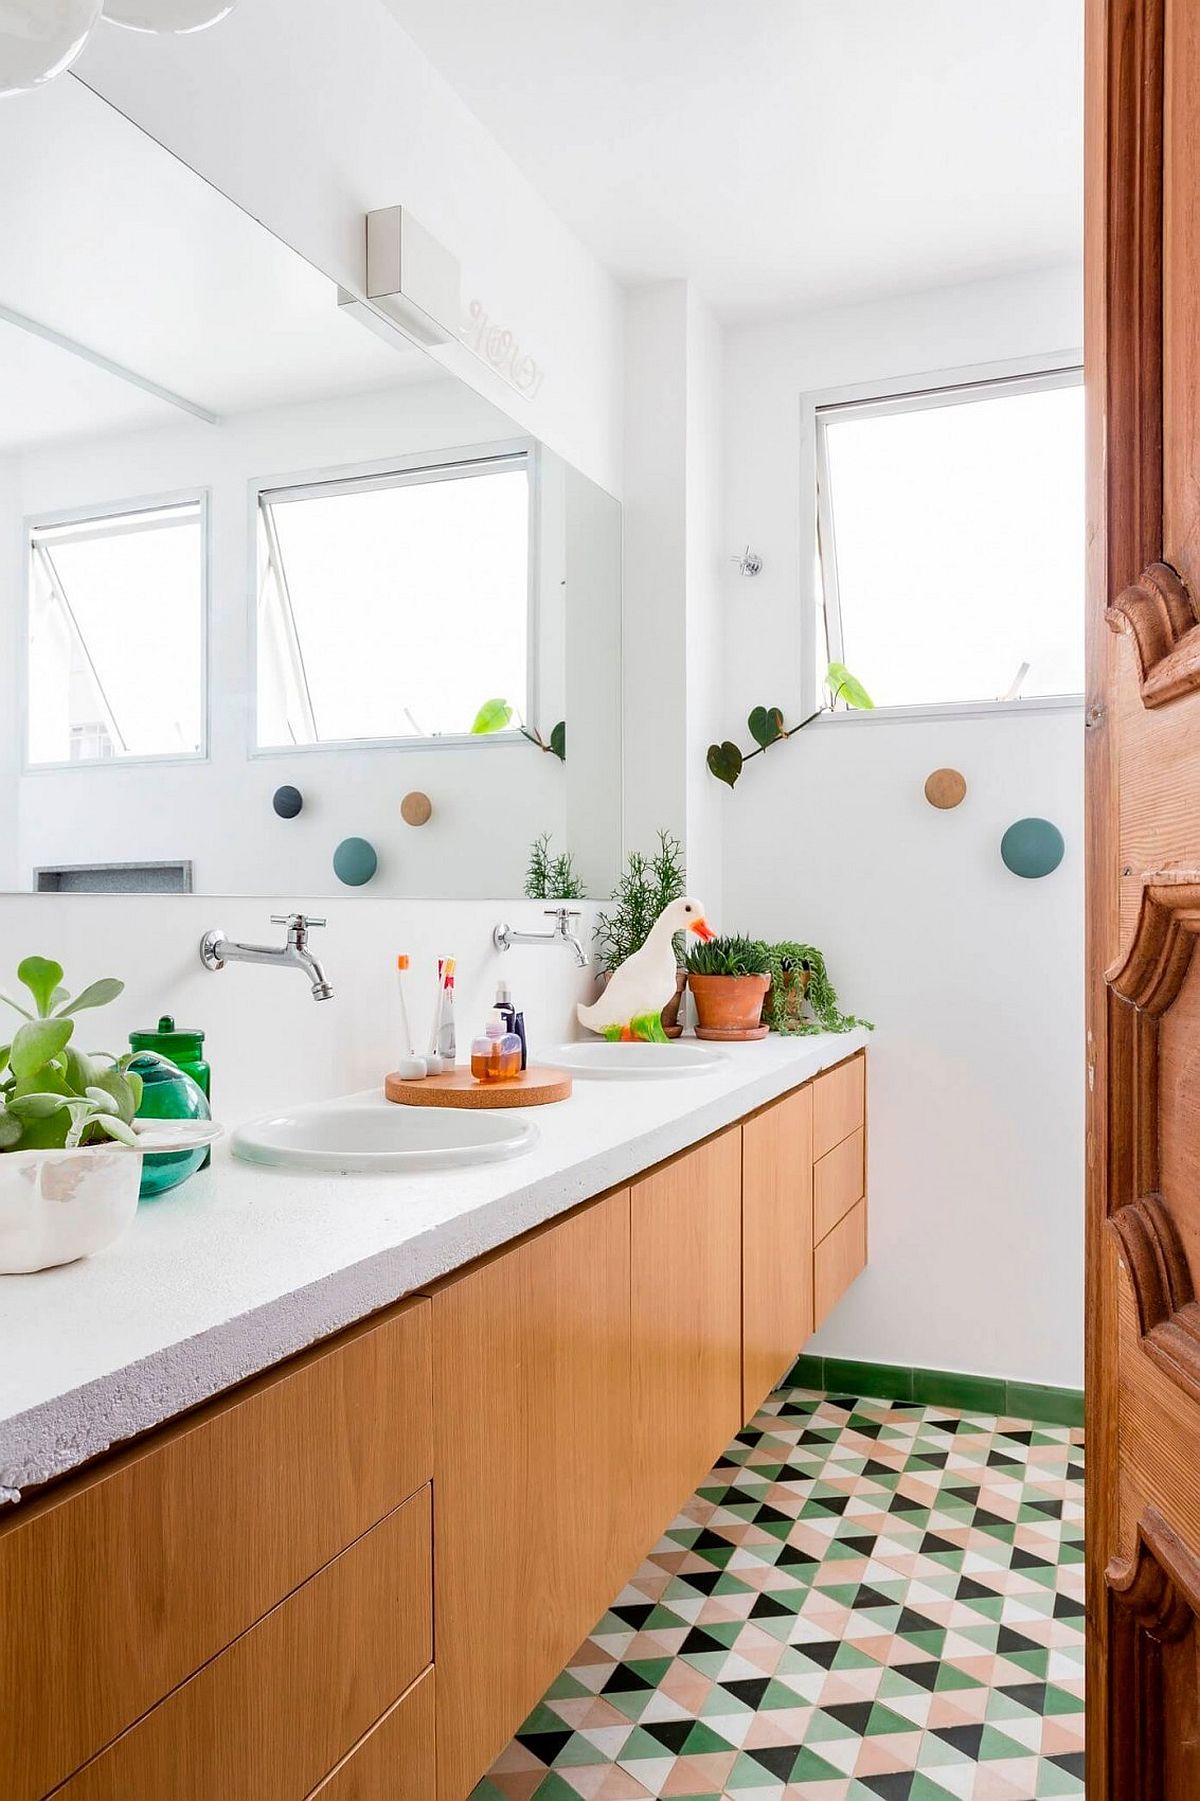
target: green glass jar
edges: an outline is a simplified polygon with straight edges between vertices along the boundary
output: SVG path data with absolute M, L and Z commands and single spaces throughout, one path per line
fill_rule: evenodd
M 173 1016 L 163 1015 L 154 1030 L 138 1030 L 130 1033 L 129 1041 L 132 1051 L 150 1053 L 167 1059 L 196 1083 L 206 1100 L 211 1101 L 211 1070 L 204 1058 L 204 1030 L 197 1028 L 177 1028 Z M 206 1168 L 211 1160 L 211 1151 L 205 1148 L 199 1168 Z M 208 1115 L 158 1114 L 153 1117 L 208 1117 Z
M 204 1120 L 211 1117 L 208 1101 L 195 1081 L 181 1069 L 164 1057 L 152 1052 L 139 1052 L 128 1066 L 142 1078 L 143 1094 L 137 1117 L 147 1119 L 172 1120 Z M 144 1155 L 139 1198 L 148 1198 L 164 1194 L 177 1187 L 201 1168 L 207 1154 L 207 1147 L 202 1146 L 192 1150 Z

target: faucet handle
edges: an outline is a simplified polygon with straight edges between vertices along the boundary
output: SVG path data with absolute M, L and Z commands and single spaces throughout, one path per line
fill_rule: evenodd
M 562 918 L 569 919 L 577 919 L 582 916 L 579 909 L 568 908 L 565 904 L 557 907 L 544 909 L 544 916 L 556 919 Z
M 290 926 L 294 924 L 302 924 L 308 927 L 324 927 L 327 923 L 326 919 L 309 916 L 299 913 L 294 913 L 287 915 L 274 915 L 270 916 L 271 923 Z

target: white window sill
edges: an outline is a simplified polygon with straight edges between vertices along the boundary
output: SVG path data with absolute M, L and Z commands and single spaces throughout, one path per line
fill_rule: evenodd
M 1073 695 L 1028 697 L 1023 699 L 882 706 L 867 710 L 838 709 L 823 713 L 813 724 L 819 726 L 903 722 L 925 722 L 990 718 L 994 716 L 1042 713 L 1083 713 L 1084 695 Z

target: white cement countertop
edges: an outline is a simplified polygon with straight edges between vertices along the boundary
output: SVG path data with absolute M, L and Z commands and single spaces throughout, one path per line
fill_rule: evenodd
M 335 1175 L 256 1167 L 232 1158 L 226 1141 L 215 1146 L 212 1166 L 173 1193 L 143 1204 L 130 1231 L 110 1249 L 86 1261 L 33 1275 L 0 1277 L 0 1503 L 18 1501 L 22 1490 L 61 1476 L 97 1454 L 159 1424 L 639 1173 L 809 1079 L 867 1044 L 867 1032 L 725 1045 L 730 1060 L 714 1073 L 651 1081 L 576 1080 L 571 1100 L 536 1111 L 539 1137 L 531 1152 L 514 1160 L 435 1174 Z

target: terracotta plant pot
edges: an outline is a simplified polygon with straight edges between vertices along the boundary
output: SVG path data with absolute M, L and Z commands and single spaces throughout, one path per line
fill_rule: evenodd
M 677 1039 L 682 1035 L 683 1026 L 679 1018 L 683 997 L 688 984 L 688 975 L 686 970 L 680 969 L 676 972 L 676 994 L 662 1010 L 661 1021 L 668 1038 Z
M 770 982 L 769 975 L 715 976 L 690 973 L 688 982 L 696 1003 L 698 1020 L 696 1036 L 702 1039 L 736 1041 L 758 1039 L 766 1036 L 769 1028 L 762 1021 L 762 1010 Z

